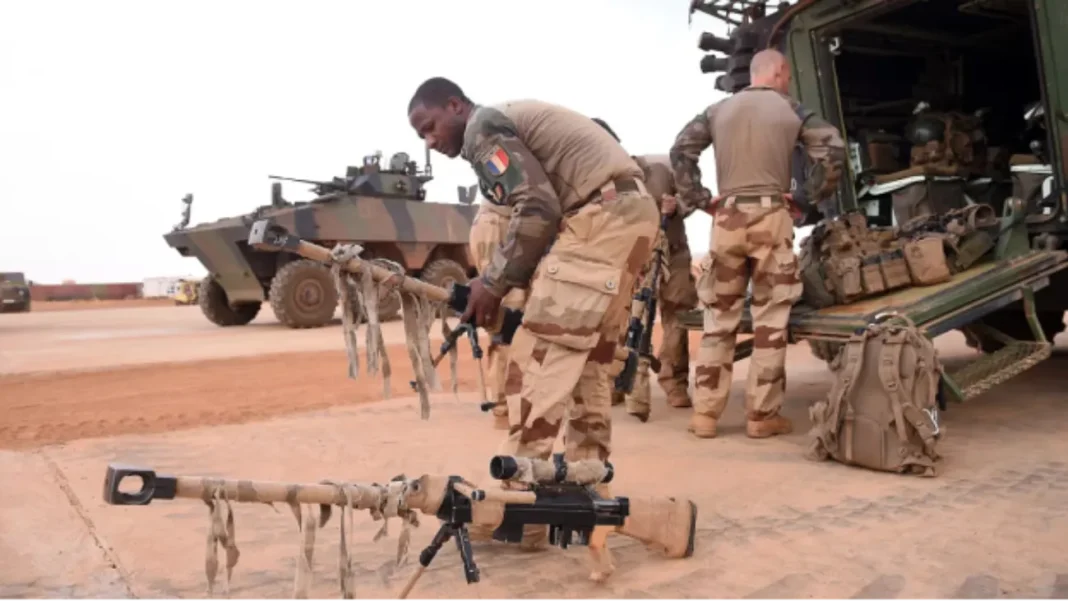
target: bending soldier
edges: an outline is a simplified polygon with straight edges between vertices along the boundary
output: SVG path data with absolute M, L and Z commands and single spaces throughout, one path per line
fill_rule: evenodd
M 469 245 L 475 266 L 480 274 L 486 270 L 494 253 L 506 237 L 510 221 L 510 210 L 506 207 L 490 202 L 488 197 L 483 200 L 472 224 L 469 237 Z M 521 374 L 516 365 L 508 361 L 510 345 L 504 345 L 496 334 L 492 339 L 487 351 L 490 376 L 489 395 L 496 404 L 492 411 L 496 429 L 507 430 L 509 426 L 507 406 L 507 396 L 520 394 Z M 525 290 L 517 288 L 508 292 L 502 300 L 502 306 L 507 308 L 522 309 L 526 299 Z
M 670 153 L 678 191 L 679 209 L 685 214 L 699 207 L 714 216 L 712 247 L 703 263 L 697 285 L 699 301 L 705 313 L 704 332 L 697 358 L 694 411 L 689 430 L 699 437 L 715 437 L 717 421 L 725 408 L 732 381 L 732 367 L 736 336 L 745 300 L 748 281 L 752 276 L 753 348 L 745 391 L 748 436 L 760 438 L 792 432 L 792 423 L 779 414 L 784 395 L 785 381 L 786 329 L 791 308 L 801 295 L 797 258 L 793 250 L 794 232 L 790 209 L 791 154 L 799 139 L 813 162 L 806 184 L 809 197 L 815 203 L 836 191 L 845 146 L 838 130 L 788 96 L 791 69 L 782 53 L 771 49 L 758 52 L 751 61 L 751 86 L 705 109 L 680 131 Z M 719 196 L 714 199 L 701 183 L 698 155 L 714 143 Z
M 692 258 L 689 248 L 682 214 L 675 211 L 674 197 L 676 189 L 668 157 L 663 155 L 632 156 L 643 172 L 646 186 L 663 214 L 673 215 L 668 219 L 666 233 L 657 238 L 669 260 L 656 287 L 661 320 L 662 340 L 658 357 L 662 365 L 657 380 L 667 396 L 667 403 L 673 407 L 684 408 L 692 406 L 688 391 L 689 357 L 688 332 L 677 320 L 677 312 L 694 308 L 697 303 L 695 284 L 691 269 Z M 650 389 L 648 381 L 649 362 L 643 358 L 639 363 L 639 372 L 633 393 L 626 395 L 613 391 L 613 405 L 625 403 L 627 412 L 643 421 L 647 420 L 650 412 Z M 642 269 L 637 288 L 644 284 L 651 275 L 652 263 L 656 258 L 655 253 Z M 618 137 L 603 119 L 595 120 L 619 141 Z
M 507 235 L 480 276 L 470 283 L 470 298 L 465 316 L 481 327 L 492 326 L 504 295 L 513 288 L 528 288 L 523 322 L 513 339 L 510 359 L 522 372 L 521 394 L 508 398 L 510 429 L 499 453 L 548 459 L 566 412 L 568 416 L 565 456 L 569 461 L 589 458 L 608 459 L 610 452 L 610 394 L 608 373 L 638 270 L 649 258 L 660 220 L 655 205 L 645 188 L 642 171 L 615 139 L 587 117 L 566 108 L 530 99 L 489 106 L 475 105 L 453 81 L 435 77 L 420 85 L 408 106 L 409 123 L 430 148 L 450 157 L 463 156 L 472 166 L 495 204 L 512 209 Z M 548 529 L 540 528 L 528 535 L 545 538 Z

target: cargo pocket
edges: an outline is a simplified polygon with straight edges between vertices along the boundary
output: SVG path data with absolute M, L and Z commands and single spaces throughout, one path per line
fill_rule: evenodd
M 783 304 L 791 306 L 801 298 L 803 286 L 800 278 L 798 260 L 790 247 L 781 247 L 771 252 L 770 268 L 774 271 L 770 275 L 771 284 L 770 295 L 770 302 L 774 304 Z
M 600 330 L 612 302 L 618 294 L 622 277 L 622 268 L 579 258 L 550 255 L 545 257 L 544 262 L 531 286 L 522 324 L 533 334 L 548 341 L 578 350 L 593 349 L 600 337 Z
M 717 296 L 715 289 L 715 275 L 714 271 L 715 263 L 715 256 L 710 252 L 701 260 L 699 268 L 699 274 L 695 286 L 698 300 L 702 308 L 710 308 L 715 304 Z

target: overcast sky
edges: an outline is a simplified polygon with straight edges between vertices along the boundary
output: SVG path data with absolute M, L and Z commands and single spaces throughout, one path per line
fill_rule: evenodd
M 406 121 L 406 104 L 418 83 L 433 75 L 454 78 L 477 103 L 530 97 L 557 103 L 607 120 L 632 154 L 665 154 L 682 125 L 701 109 L 723 96 L 714 89 L 715 75 L 701 75 L 696 40 L 701 31 L 723 32 L 722 25 L 699 13 L 687 25 L 688 0 L 488 0 L 208 1 L 158 2 L 6 0 L 0 4 L 0 194 L 4 225 L 0 239 L 0 271 L 20 271 L 40 283 L 134 281 L 156 276 L 201 275 L 206 272 L 194 258 L 181 258 L 161 237 L 181 219 L 181 196 L 193 192 L 192 224 L 244 213 L 270 201 L 269 174 L 327 180 L 378 149 L 387 157 L 402 150 L 423 163 L 424 149 Z M 433 153 L 435 180 L 428 185 L 428 201 L 456 203 L 456 186 L 476 183 L 468 163 Z M 689 218 L 687 229 L 695 255 L 707 251 L 711 219 L 701 212 Z M 285 183 L 286 199 L 307 201 L 312 195 L 305 185 Z M 701 159 L 708 187 L 715 191 L 712 151 Z

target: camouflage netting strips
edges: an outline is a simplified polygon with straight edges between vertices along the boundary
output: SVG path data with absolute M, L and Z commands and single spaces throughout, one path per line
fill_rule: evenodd
M 349 484 L 324 481 L 319 484 L 335 489 L 327 493 L 332 503 L 341 506 L 338 564 L 338 575 L 342 598 L 354 599 L 354 573 L 349 548 L 353 526 L 353 509 L 367 510 L 376 521 L 383 520 L 383 525 L 373 538 L 374 542 L 388 535 L 388 519 L 395 517 L 401 520 L 402 530 L 398 540 L 397 566 L 406 564 L 410 540 L 410 528 L 419 526 L 417 512 L 407 506 L 406 502 L 412 491 L 414 481 L 398 476 L 386 485 L 374 484 Z M 214 595 L 214 585 L 218 570 L 218 546 L 222 545 L 226 552 L 226 578 L 225 595 L 229 597 L 232 572 L 238 561 L 240 553 L 236 545 L 236 529 L 227 482 L 212 483 L 206 478 L 203 482 L 203 495 L 209 511 L 210 522 L 208 531 L 205 570 L 208 582 L 208 596 Z M 306 599 L 312 580 L 312 562 L 317 531 L 327 524 L 332 514 L 332 506 L 328 504 L 315 505 L 300 497 L 299 489 L 293 495 L 286 494 L 301 533 L 296 562 L 296 572 L 294 582 L 294 598 Z M 301 489 L 320 500 L 324 500 L 322 491 L 298 486 L 290 488 Z M 254 494 L 271 499 L 270 491 L 258 490 Z M 308 504 L 302 512 L 301 502 Z M 273 507 L 273 502 L 263 501 Z M 234 502 L 246 499 L 234 498 Z M 238 498 L 243 494 L 237 490 Z
M 430 352 L 429 335 L 436 313 L 440 313 L 443 335 L 448 336 L 450 329 L 446 321 L 447 309 L 444 303 L 433 303 L 426 297 L 406 290 L 398 285 L 405 277 L 404 267 L 394 262 L 379 258 L 368 261 L 393 272 L 395 276 L 376 282 L 369 272 L 357 273 L 347 271 L 343 268 L 350 260 L 358 258 L 363 249 L 359 244 L 337 244 L 331 252 L 332 263 L 331 268 L 342 312 L 343 332 L 349 364 L 348 377 L 356 379 L 359 373 L 359 363 L 357 329 L 361 317 L 367 321 L 366 341 L 367 367 L 370 375 L 377 375 L 381 369 L 383 380 L 383 395 L 389 399 L 391 395 L 390 379 L 391 369 L 377 309 L 378 300 L 394 292 L 400 295 L 408 353 L 411 362 L 420 403 L 421 416 L 424 420 L 429 418 L 429 391 L 439 391 L 441 387 Z M 454 345 L 449 351 L 452 392 L 458 392 L 457 351 Z

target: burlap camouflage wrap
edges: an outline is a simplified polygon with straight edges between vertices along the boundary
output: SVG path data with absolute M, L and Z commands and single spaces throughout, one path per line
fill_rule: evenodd
M 510 222 L 511 210 L 507 207 L 483 201 L 474 219 L 470 233 L 470 247 L 472 258 L 479 273 L 483 273 L 488 266 L 496 249 L 504 242 Z M 495 403 L 493 414 L 505 429 L 507 426 L 507 396 L 520 393 L 521 374 L 516 366 L 508 361 L 509 346 L 494 338 L 487 349 L 490 376 L 489 389 L 489 396 Z M 509 291 L 502 301 L 502 307 L 522 310 L 526 299 L 526 291 L 518 287 Z

